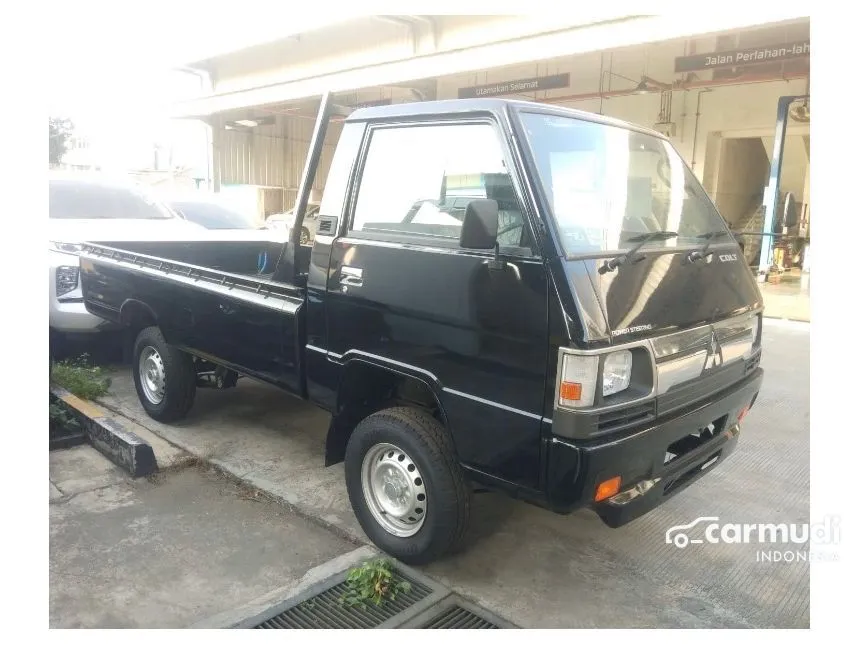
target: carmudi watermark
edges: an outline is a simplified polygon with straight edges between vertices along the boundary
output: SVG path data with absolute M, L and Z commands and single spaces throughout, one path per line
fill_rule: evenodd
M 839 516 L 827 515 L 822 521 L 814 523 L 722 523 L 718 517 L 700 517 L 687 524 L 673 526 L 666 531 L 665 542 L 683 550 L 693 544 L 759 544 L 763 547 L 755 552 L 756 562 L 783 562 L 834 561 L 838 559 L 835 550 L 826 548 L 838 544 L 840 540 Z

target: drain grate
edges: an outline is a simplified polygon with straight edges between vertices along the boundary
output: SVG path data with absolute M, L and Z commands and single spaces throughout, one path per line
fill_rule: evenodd
M 430 621 L 421 628 L 426 629 L 498 629 L 498 626 L 481 617 L 465 608 L 455 605 Z
M 515 625 L 490 612 L 486 609 L 456 594 L 450 594 L 444 599 L 405 621 L 397 627 L 411 629 L 517 629 Z
M 407 581 L 412 585 L 409 591 L 399 593 L 395 598 L 377 606 L 370 604 L 351 606 L 341 604 L 341 599 L 347 588 L 346 582 L 341 582 L 294 606 L 256 625 L 256 629 L 365 629 L 376 628 L 430 595 L 433 589 L 413 579 L 404 577 L 396 571 L 393 577 L 395 583 Z
M 517 627 L 453 592 L 443 585 L 420 572 L 396 562 L 392 570 L 394 583 L 409 582 L 409 591 L 398 593 L 394 599 L 388 599 L 379 606 L 364 603 L 351 606 L 340 602 L 346 592 L 348 570 L 342 569 L 315 582 L 310 581 L 300 590 L 294 588 L 281 601 L 273 603 L 272 595 L 262 598 L 237 611 L 231 611 L 219 617 L 198 623 L 197 627 L 227 627 L 239 629 L 509 629 Z M 363 560 L 349 558 L 348 564 L 359 565 Z

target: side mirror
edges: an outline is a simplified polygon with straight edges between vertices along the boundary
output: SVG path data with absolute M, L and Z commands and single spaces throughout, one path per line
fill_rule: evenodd
M 782 226 L 786 228 L 794 227 L 797 223 L 798 218 L 797 213 L 797 205 L 793 193 L 788 192 L 786 196 L 784 206 L 782 221 Z
M 468 249 L 478 249 L 483 250 L 496 248 L 498 229 L 498 204 L 495 200 L 485 199 L 476 199 L 469 202 L 466 209 L 460 236 L 460 247 Z

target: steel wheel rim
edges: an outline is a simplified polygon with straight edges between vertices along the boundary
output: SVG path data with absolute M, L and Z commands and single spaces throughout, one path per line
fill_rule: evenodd
M 139 373 L 141 388 L 145 396 L 149 402 L 156 405 L 160 404 L 164 396 L 165 377 L 163 361 L 158 351 L 154 347 L 148 346 L 142 350 L 139 360 Z
M 389 533 L 398 537 L 409 537 L 414 535 L 423 527 L 427 509 L 427 495 L 425 482 L 417 466 L 407 453 L 393 444 L 381 443 L 375 445 L 368 450 L 363 460 L 361 472 L 361 483 L 365 501 L 376 522 Z

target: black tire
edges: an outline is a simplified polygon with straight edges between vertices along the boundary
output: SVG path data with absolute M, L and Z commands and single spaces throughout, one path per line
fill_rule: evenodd
M 309 244 L 311 240 L 310 239 L 310 230 L 303 226 L 301 230 L 300 239 L 300 244 Z
M 132 369 L 135 386 L 139 400 L 149 416 L 158 421 L 167 422 L 182 419 L 192 407 L 196 392 L 196 371 L 192 357 L 167 343 L 158 327 L 152 326 L 141 330 L 134 343 Z M 161 357 L 164 373 L 164 390 L 160 403 L 154 403 L 148 399 L 144 392 L 140 374 L 140 365 L 141 355 L 148 346 L 154 348 Z
M 372 414 L 359 423 L 348 441 L 345 458 L 345 476 L 348 493 L 353 510 L 365 533 L 380 549 L 407 564 L 421 564 L 430 562 L 455 549 L 465 536 L 470 514 L 470 492 L 458 462 L 450 435 L 440 423 L 425 411 L 407 407 L 394 407 Z M 416 534 L 409 537 L 398 537 L 388 531 L 374 518 L 364 494 L 361 481 L 363 461 L 367 452 L 379 443 L 391 443 L 407 453 L 423 477 L 427 504 L 424 522 Z

